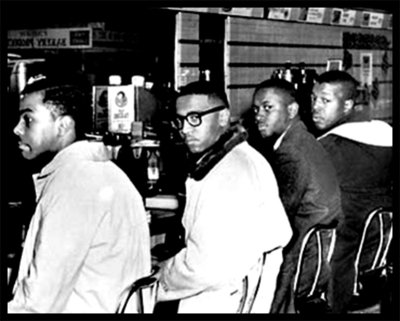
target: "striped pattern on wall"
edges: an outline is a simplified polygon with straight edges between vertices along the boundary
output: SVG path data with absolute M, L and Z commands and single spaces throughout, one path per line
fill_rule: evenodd
M 225 17 L 225 84 L 232 107 L 233 116 L 237 118 L 249 108 L 254 87 L 260 82 L 270 77 L 276 68 L 283 68 L 286 61 L 290 61 L 294 66 L 301 62 L 305 63 L 307 69 L 315 69 L 318 74 L 326 70 L 327 59 L 343 59 L 344 50 L 343 43 L 344 34 L 369 35 L 373 37 L 383 37 L 387 40 L 389 45 L 387 49 L 348 49 L 352 56 L 353 66 L 347 71 L 360 81 L 361 66 L 360 61 L 360 53 L 373 53 L 373 79 L 378 78 L 375 86 L 379 92 L 378 99 L 371 99 L 369 108 L 373 117 L 391 122 L 392 114 L 392 31 L 385 29 L 376 29 L 313 24 L 308 24 L 292 21 L 280 21 L 251 18 L 233 17 Z M 196 13 L 178 12 L 177 17 L 175 51 L 175 65 L 176 85 L 177 89 L 185 84 L 199 79 L 199 15 L 204 13 Z M 383 71 L 382 62 L 385 51 L 388 59 L 387 70 Z
M 227 49 L 226 58 L 226 71 L 229 75 L 227 86 L 230 98 L 236 108 L 235 112 L 238 116 L 249 107 L 253 91 L 256 84 L 270 77 L 273 71 L 278 68 L 283 68 L 286 61 L 290 61 L 295 65 L 301 62 L 305 63 L 307 68 L 315 69 L 319 73 L 325 72 L 328 59 L 342 59 L 344 51 L 342 37 L 345 32 L 379 35 L 384 35 L 392 43 L 392 32 L 388 30 L 365 29 L 350 27 L 308 24 L 303 23 L 229 17 L 227 21 L 226 36 Z M 390 62 L 388 71 L 384 72 L 381 67 L 384 50 L 370 49 L 348 49 L 353 58 L 352 68 L 348 70 L 356 79 L 360 80 L 360 54 L 367 52 L 373 54 L 373 78 L 378 77 L 379 96 L 377 101 L 371 100 L 371 112 L 375 118 L 386 119 L 391 118 L 392 112 L 392 71 Z M 392 54 L 391 45 L 387 51 L 388 61 L 392 62 Z

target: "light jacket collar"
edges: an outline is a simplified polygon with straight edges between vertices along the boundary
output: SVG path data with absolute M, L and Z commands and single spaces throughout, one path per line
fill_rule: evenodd
M 45 166 L 43 168 L 37 178 L 41 178 L 50 174 L 57 168 L 61 165 L 67 163 L 71 161 L 82 159 L 82 160 L 105 161 L 110 159 L 110 156 L 104 144 L 100 142 L 78 141 L 66 147 L 56 154 L 54 158 Z
M 392 138 L 393 134 L 392 127 L 384 121 L 376 120 L 371 121 L 355 122 L 344 123 L 332 129 L 321 136 L 317 139 L 319 140 L 326 136 L 330 134 L 334 134 L 357 142 L 369 145 L 385 147 L 392 147 Z

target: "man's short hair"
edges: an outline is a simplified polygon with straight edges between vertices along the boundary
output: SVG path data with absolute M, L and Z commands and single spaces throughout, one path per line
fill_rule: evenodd
M 358 81 L 345 71 L 336 70 L 332 70 L 323 73 L 316 78 L 316 82 L 319 83 L 340 84 L 343 90 L 343 99 L 350 99 L 355 100 L 357 96 Z
M 222 101 L 225 106 L 229 109 L 229 103 L 224 89 L 222 85 L 218 83 L 213 82 L 199 81 L 189 83 L 189 84 L 181 88 L 176 98 L 177 99 L 180 97 L 190 95 L 205 95 L 209 97 L 209 99 L 214 99 Z
M 59 79 L 41 76 L 31 82 L 29 81 L 21 93 L 21 97 L 37 92 L 41 94 L 43 98 L 43 103 L 48 106 L 54 117 L 66 115 L 70 116 L 75 121 L 75 130 L 77 139 L 83 139 L 85 133 L 91 129 L 91 120 L 92 116 L 91 109 L 90 100 L 87 94 L 85 94 L 84 90 L 80 89 L 77 84 L 72 81 L 63 81 Z
M 290 104 L 297 100 L 296 99 L 296 92 L 295 88 L 293 84 L 283 79 L 276 78 L 272 78 L 264 81 L 258 84 L 255 89 L 254 94 L 256 94 L 259 90 L 264 89 L 274 89 L 283 93 L 286 97 L 286 104 Z

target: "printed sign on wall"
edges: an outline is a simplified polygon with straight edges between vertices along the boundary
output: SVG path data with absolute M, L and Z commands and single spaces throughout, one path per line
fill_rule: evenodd
M 262 18 L 263 14 L 263 8 L 240 8 L 231 7 L 227 8 L 221 8 L 219 11 L 220 14 L 230 15 L 234 16 L 238 16 L 257 17 Z
M 289 20 L 291 12 L 291 8 L 278 8 L 272 7 L 274 8 L 268 8 L 269 10 L 268 15 L 268 19 L 281 20 Z
M 321 8 L 311 7 L 307 9 L 309 10 L 308 11 L 306 21 L 312 23 L 322 23 L 323 21 L 324 16 L 325 12 L 325 8 Z
M 336 25 L 340 24 L 340 22 L 342 18 L 343 10 L 341 9 L 335 8 L 332 10 L 331 19 L 331 24 L 335 24 Z
M 40 29 L 18 30 L 8 30 L 8 49 L 48 49 L 52 48 L 61 49 L 70 49 L 75 48 L 80 49 L 92 47 L 92 28 L 57 28 L 53 29 Z
M 365 12 L 362 13 L 362 17 L 361 26 L 363 27 L 378 28 L 382 28 L 383 21 L 384 15 L 383 13 Z
M 349 26 L 353 26 L 355 22 L 356 11 L 354 10 L 347 10 L 345 9 L 342 14 L 342 16 L 340 22 L 341 25 Z

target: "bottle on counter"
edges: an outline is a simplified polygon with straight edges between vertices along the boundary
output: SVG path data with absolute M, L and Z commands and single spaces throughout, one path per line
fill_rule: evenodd
M 305 64 L 304 62 L 300 62 L 299 64 L 300 74 L 300 81 L 299 83 L 305 86 L 307 81 L 306 76 Z
M 285 68 L 283 74 L 283 78 L 287 81 L 291 83 L 293 79 L 293 77 L 291 69 L 291 63 L 290 61 L 286 61 L 285 66 Z
M 158 150 L 154 149 L 155 150 L 149 149 L 148 152 L 148 164 L 147 171 L 148 185 L 148 189 L 149 193 L 153 193 L 152 194 L 156 192 L 156 187 L 157 183 L 160 178 L 160 162 L 158 152 L 159 154 Z
M 122 84 L 122 80 L 121 76 L 117 75 L 110 75 L 109 78 L 109 85 L 112 86 L 117 86 Z
M 203 81 L 207 82 L 211 81 L 211 71 L 208 69 L 203 69 L 205 70 L 200 70 L 200 74 L 199 81 Z

